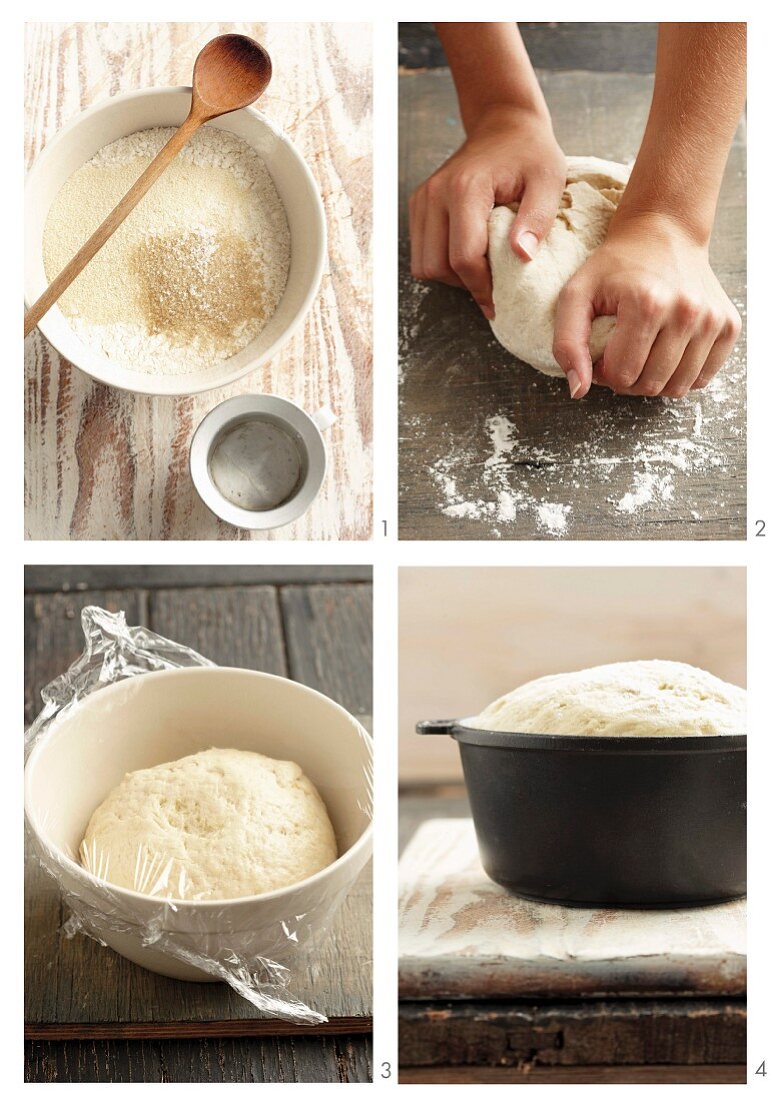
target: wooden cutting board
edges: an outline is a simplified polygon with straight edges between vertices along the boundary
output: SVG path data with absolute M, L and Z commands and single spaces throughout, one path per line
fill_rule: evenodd
M 745 940 L 746 906 L 743 900 L 708 907 L 673 910 L 579 909 L 521 900 L 487 878 L 480 863 L 471 819 L 428 820 L 418 829 L 400 861 L 400 998 L 413 1000 L 522 997 L 629 996 L 739 996 L 745 992 L 746 963 Z

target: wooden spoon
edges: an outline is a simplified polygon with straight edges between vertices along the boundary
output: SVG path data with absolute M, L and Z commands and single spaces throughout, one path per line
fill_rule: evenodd
M 24 333 L 26 337 L 121 224 L 190 138 L 204 123 L 222 115 L 245 107 L 258 99 L 269 84 L 272 73 L 270 57 L 263 47 L 248 37 L 236 34 L 226 34 L 215 38 L 205 45 L 198 55 L 194 66 L 191 108 L 187 118 L 118 204 L 25 314 Z

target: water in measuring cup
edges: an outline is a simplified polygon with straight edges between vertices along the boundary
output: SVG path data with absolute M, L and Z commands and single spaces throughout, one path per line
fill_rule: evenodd
M 212 480 L 223 497 L 232 504 L 250 511 L 268 511 L 276 508 L 293 496 L 303 482 L 304 464 L 299 445 L 291 434 L 273 421 L 263 417 L 251 417 L 227 428 L 215 443 L 209 463 Z

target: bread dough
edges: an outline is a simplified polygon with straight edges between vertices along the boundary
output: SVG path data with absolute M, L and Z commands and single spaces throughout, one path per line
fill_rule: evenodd
M 229 899 L 258 894 L 294 884 L 323 869 L 337 858 L 337 842 L 322 798 L 297 764 L 273 759 L 256 753 L 231 749 L 210 749 L 172 762 L 127 774 L 92 815 L 81 846 L 81 861 L 88 870 L 111 883 L 158 897 L 191 900 Z
M 744 733 L 746 729 L 745 690 L 721 680 L 707 672 L 684 663 L 656 660 L 613 663 L 581 671 L 548 676 L 526 683 L 488 706 L 476 717 L 463 723 L 474 728 L 526 733 L 609 736 L 690 736 Z
M 629 178 L 630 168 L 621 164 L 589 157 L 567 157 L 567 181 L 560 210 L 552 228 L 531 262 L 524 262 L 511 249 L 510 234 L 519 204 L 495 207 L 489 219 L 489 259 L 492 273 L 495 320 L 490 323 L 494 333 L 503 346 L 519 359 L 546 374 L 562 377 L 563 373 L 552 353 L 555 313 L 559 292 L 588 257 L 605 239 L 610 221 Z M 594 363 L 599 358 L 616 323 L 613 317 L 601 317 L 593 320 L 589 349 Z

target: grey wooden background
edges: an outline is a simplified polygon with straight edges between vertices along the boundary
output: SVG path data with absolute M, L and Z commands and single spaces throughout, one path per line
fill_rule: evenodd
M 678 401 L 616 397 L 598 386 L 581 403 L 568 400 L 564 381 L 545 378 L 512 357 L 498 343 L 467 292 L 435 283 L 417 283 L 409 274 L 407 197 L 464 139 L 451 78 L 427 24 L 402 24 L 399 187 L 400 237 L 400 536 L 404 539 L 737 539 L 746 537 L 745 347 L 744 334 L 716 381 L 703 392 Z M 630 161 L 636 154 L 650 104 L 656 24 L 524 24 L 524 35 L 551 111 L 558 138 L 566 152 Z M 745 128 L 740 124 L 723 184 L 711 252 L 713 267 L 731 299 L 745 316 Z M 496 463 L 488 428 L 492 417 L 505 417 L 512 425 L 513 449 Z M 500 503 L 502 493 L 517 498 L 516 516 Z
M 65 915 L 57 888 L 32 857 L 28 858 L 25 891 L 26 940 L 25 1075 L 28 1081 L 207 1081 L 212 1080 L 367 1081 L 371 1075 L 372 987 L 372 894 L 369 868 L 364 871 L 334 923 L 328 938 L 293 975 L 292 992 L 329 1016 L 329 1023 L 313 1029 L 261 1018 L 225 984 L 181 983 L 144 971 L 83 935 L 67 940 L 59 932 Z M 39 708 L 40 689 L 69 665 L 82 649 L 80 609 L 90 603 L 125 612 L 129 623 L 139 623 L 197 649 L 216 662 L 286 675 L 326 693 L 370 726 L 372 705 L 372 628 L 370 571 L 357 567 L 97 567 L 29 567 L 25 573 L 25 724 L 30 722 Z
M 620 22 L 616 23 L 549 23 L 519 22 L 518 26 L 533 64 L 538 68 L 603 71 L 652 72 L 654 67 L 657 27 L 655 23 Z M 399 63 L 403 69 L 436 68 L 447 64 L 444 52 L 431 23 L 399 23 Z

